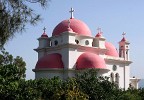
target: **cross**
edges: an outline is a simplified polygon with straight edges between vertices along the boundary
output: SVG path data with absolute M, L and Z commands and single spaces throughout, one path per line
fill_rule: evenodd
M 101 30 L 101 28 L 99 27 L 98 28 L 97 27 L 98 33 L 102 33 Z
M 70 11 L 69 11 L 71 14 L 71 19 L 74 18 L 73 13 L 75 11 L 72 7 Z
M 124 31 L 122 35 L 123 35 L 123 38 L 126 34 Z
M 46 30 L 45 26 L 43 30 L 44 30 L 44 34 Z

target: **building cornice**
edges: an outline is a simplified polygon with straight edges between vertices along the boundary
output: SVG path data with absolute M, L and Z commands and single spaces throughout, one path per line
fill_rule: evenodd
M 124 60 L 124 58 L 117 57 L 105 56 L 104 58 L 106 62 L 112 62 L 113 64 L 113 62 L 117 63 L 121 63 L 127 65 L 131 64 L 132 62 L 133 61 Z
M 64 44 L 53 47 L 49 47 L 41 48 L 33 49 L 38 52 L 43 51 L 49 52 L 50 51 L 61 50 L 63 48 L 73 48 L 79 50 L 90 52 L 95 52 L 93 53 L 98 52 L 99 54 L 104 53 L 108 50 L 104 48 L 93 47 L 78 45 L 79 44 L 66 43 L 68 44 Z

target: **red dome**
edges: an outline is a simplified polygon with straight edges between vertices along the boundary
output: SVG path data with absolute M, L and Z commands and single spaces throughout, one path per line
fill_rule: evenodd
M 48 36 L 45 32 L 40 36 L 43 37 L 47 38 Z
M 93 68 L 97 68 L 104 69 L 106 68 L 106 65 L 104 59 L 97 55 L 92 53 L 84 53 L 80 55 L 77 61 L 76 68 L 77 69 Z
M 56 53 L 52 53 L 54 54 L 50 54 L 46 55 L 38 60 L 35 68 L 37 69 L 48 68 L 64 68 L 63 63 L 61 59 L 62 58 L 60 54 Z
M 124 36 L 121 41 L 121 42 L 125 42 L 126 40 L 126 38 Z
M 102 35 L 103 34 L 99 33 L 94 37 L 101 37 Z
M 70 27 L 73 31 L 74 32 L 80 35 L 91 36 L 91 32 L 87 25 L 83 22 L 77 19 L 71 18 L 73 19 L 69 19 L 70 21 Z M 58 35 L 63 32 L 67 31 L 68 26 L 69 22 L 68 20 L 63 20 L 65 21 L 60 22 L 55 28 L 53 31 L 52 36 Z
M 110 42 L 105 42 L 105 46 L 108 51 L 107 50 L 106 55 L 117 57 L 119 57 L 119 55 L 116 49 L 113 44 L 109 43 Z

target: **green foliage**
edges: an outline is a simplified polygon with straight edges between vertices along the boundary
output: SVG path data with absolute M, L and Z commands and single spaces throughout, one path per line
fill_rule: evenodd
M 8 81 L 14 80 L 18 80 L 22 78 L 25 78 L 25 74 L 26 68 L 25 69 L 26 64 L 21 57 L 17 56 L 16 58 L 13 58 L 13 56 L 9 54 L 9 53 L 4 50 L 3 49 L 0 53 L 0 78 L 4 78 L 6 80 L 10 80 Z
M 32 25 L 35 25 L 40 19 L 40 15 L 36 14 L 33 9 L 31 9 L 30 5 L 27 4 L 32 3 L 37 3 L 41 5 L 42 7 L 46 7 L 48 1 L 51 1 L 49 0 L 0 0 L 0 44 L 3 46 L 6 42 L 7 41 L 12 37 L 14 36 L 16 32 L 21 32 L 25 29 L 25 25 L 29 23 Z
M 123 91 L 121 96 L 119 96 L 119 100 L 143 100 L 139 94 L 140 91 L 137 89 L 129 89 L 125 91 Z
M 62 86 L 54 92 L 54 94 L 51 98 L 51 100 L 88 100 L 88 95 L 83 93 L 84 92 L 80 91 L 75 78 L 71 78 L 67 79 L 67 80 L 63 82 Z
M 108 81 L 108 77 L 106 77 L 98 76 L 97 73 L 98 70 L 92 69 L 89 70 L 87 70 L 82 73 L 78 73 L 76 77 L 77 82 L 79 86 L 80 90 L 87 94 L 89 96 L 89 100 L 115 100 L 115 99 L 118 94 L 115 93 L 119 93 L 120 90 L 118 88 L 115 84 Z
M 56 77 L 49 79 L 45 79 L 25 80 L 25 63 L 21 57 L 17 57 L 15 58 L 3 49 L 0 54 L 0 100 L 144 100 L 144 88 L 136 89 L 131 88 L 125 91 L 124 91 L 120 89 L 113 83 L 109 82 L 108 77 L 103 77 L 98 75 L 97 72 L 99 70 L 92 69 L 79 72 L 76 76 L 76 77 L 65 79 L 67 80 L 62 80 L 58 77 Z
M 25 78 L 25 72 L 26 68 L 25 67 L 26 65 L 22 58 L 18 56 L 18 57 L 15 58 L 7 52 L 5 50 L 1 50 L 0 55 L 0 100 L 16 100 L 14 99 L 18 96 L 17 92 L 19 88 L 19 80 Z

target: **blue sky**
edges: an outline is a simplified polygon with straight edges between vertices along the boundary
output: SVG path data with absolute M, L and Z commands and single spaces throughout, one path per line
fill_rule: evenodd
M 101 27 L 103 32 L 103 36 L 107 39 L 106 40 L 112 43 L 118 48 L 118 43 L 122 38 L 122 33 L 126 31 L 126 35 L 127 41 L 128 39 L 131 44 L 130 45 L 130 57 L 133 62 L 131 65 L 131 76 L 136 76 L 140 78 L 144 78 L 144 73 L 143 75 L 144 68 L 143 64 L 144 52 L 144 44 L 143 46 L 144 41 L 143 37 L 144 37 L 144 4 L 144 0 L 51 0 L 47 9 L 43 9 L 39 7 L 40 5 L 33 4 L 29 4 L 35 11 L 37 13 L 41 14 L 42 20 L 35 26 L 26 25 L 26 31 L 21 34 L 22 33 L 17 33 L 15 37 L 7 43 L 5 47 L 7 51 L 9 51 L 12 55 L 17 56 L 21 56 L 25 60 L 27 64 L 26 69 L 27 67 L 26 75 L 27 75 L 26 79 L 34 79 L 34 72 L 32 72 L 32 68 L 33 70 L 37 61 L 37 54 L 33 49 L 38 47 L 38 43 L 37 38 L 40 37 L 43 32 L 43 28 L 46 27 L 46 32 L 50 37 L 54 28 L 57 24 L 63 20 L 70 18 L 70 14 L 69 11 L 72 6 L 75 10 L 74 15 L 75 18 L 83 21 L 87 24 L 91 31 L 94 37 L 97 32 L 97 27 Z

